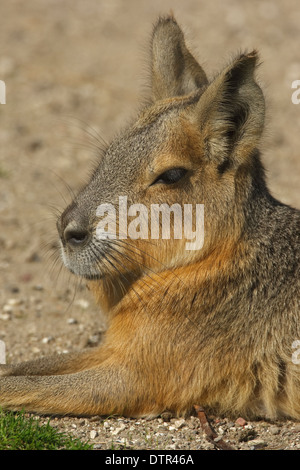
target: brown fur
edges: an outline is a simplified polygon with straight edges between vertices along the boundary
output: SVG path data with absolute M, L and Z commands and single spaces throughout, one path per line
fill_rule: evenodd
M 258 149 L 264 121 L 264 98 L 254 76 L 257 62 L 257 53 L 241 54 L 209 83 L 204 72 L 186 47 L 182 32 L 173 17 L 159 19 L 154 29 L 151 47 L 152 84 L 150 101 L 134 123 L 108 147 L 91 179 L 61 216 L 58 223 L 64 262 L 72 272 L 85 278 L 101 309 L 107 315 L 108 327 L 103 343 L 96 349 L 42 359 L 21 364 L 1 366 L 0 405 L 9 409 L 23 409 L 44 413 L 73 414 L 121 414 L 131 416 L 152 416 L 168 410 L 178 414 L 188 414 L 195 404 L 230 415 L 300 418 L 300 366 L 292 362 L 292 342 L 300 337 L 299 298 L 300 212 L 272 199 L 266 186 Z M 145 240 L 141 239 L 96 241 L 96 208 L 102 203 L 117 204 L 119 195 L 127 195 L 128 204 L 142 203 L 149 208 L 151 204 L 205 204 L 204 244 L 201 250 L 186 251 L 185 240 Z M 169 169 L 183 167 L 187 172 L 177 183 L 154 182 Z

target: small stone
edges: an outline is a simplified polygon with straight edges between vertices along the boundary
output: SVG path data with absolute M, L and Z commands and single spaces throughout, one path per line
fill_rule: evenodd
M 30 263 L 39 262 L 41 261 L 41 259 L 38 253 L 34 252 L 33 252 L 29 254 L 25 257 L 25 261 Z
M 293 431 L 295 433 L 296 433 L 300 432 L 300 424 L 296 424 L 293 428 L 292 432 Z
M 17 286 L 11 286 L 10 288 L 10 292 L 13 293 L 19 293 L 20 291 L 19 287 Z
M 42 285 L 38 284 L 34 286 L 33 287 L 34 290 L 40 291 L 44 290 L 44 287 Z
M 11 305 L 5 304 L 2 309 L 4 311 L 2 312 L 8 313 L 12 313 L 13 309 L 13 307 Z
M 125 424 L 121 423 L 121 425 L 114 430 L 112 432 L 113 435 L 117 435 L 122 432 L 122 431 L 126 429 L 126 428 Z
M 96 430 L 92 430 L 91 432 L 90 430 L 90 437 L 91 439 L 95 439 L 98 435 L 98 432 Z
M 178 429 L 182 428 L 186 423 L 185 419 L 178 419 L 180 420 L 176 420 L 174 423 L 175 428 Z
M 18 306 L 24 303 L 25 302 L 21 299 L 13 298 L 9 299 L 8 298 L 7 303 L 8 305 L 14 307 L 14 306 Z
M 238 442 L 246 442 L 250 440 L 254 440 L 257 435 L 256 431 L 253 429 L 244 429 L 240 431 L 238 440 L 240 441 Z
M 240 426 L 245 426 L 247 423 L 245 419 L 241 417 L 240 417 L 235 421 L 235 425 Z
M 265 441 L 258 439 L 256 439 L 251 441 L 251 444 L 250 448 L 253 449 L 259 449 L 263 448 L 267 446 L 267 443 Z
M 206 450 L 214 450 L 215 447 L 214 444 L 207 441 L 204 441 L 202 445 L 203 449 Z
M 3 312 L 5 313 L 0 313 L 0 320 L 5 320 L 3 321 L 11 320 L 12 316 L 11 318 L 11 312 Z
M 77 320 L 73 318 L 69 318 L 67 321 L 68 324 L 73 325 L 71 324 L 76 324 L 79 322 Z
M 50 342 L 54 340 L 55 339 L 51 336 L 47 337 L 46 337 L 42 339 L 42 343 L 44 344 L 48 344 Z
M 76 305 L 80 307 L 85 310 L 89 307 L 89 302 L 87 300 L 83 299 L 80 299 L 76 301 L 75 304 Z
M 270 434 L 275 435 L 276 435 L 280 434 L 280 430 L 281 431 L 279 427 L 275 426 L 271 426 L 269 429 Z
M 177 444 L 171 444 L 167 446 L 166 449 L 169 450 L 175 450 L 179 447 L 178 446 Z
M 93 416 L 90 418 L 89 419 L 90 422 L 99 422 L 101 420 L 98 415 L 94 415 L 96 416 Z
M 126 446 L 127 447 L 132 445 L 133 443 L 132 441 L 128 441 L 127 438 L 121 438 L 116 441 L 123 446 Z
M 100 341 L 101 339 L 101 335 L 99 334 L 94 334 L 96 335 L 91 335 L 88 339 L 86 343 L 87 348 L 89 346 L 93 346 L 97 345 Z

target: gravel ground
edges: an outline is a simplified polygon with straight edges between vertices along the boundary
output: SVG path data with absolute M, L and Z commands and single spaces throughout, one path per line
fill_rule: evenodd
M 161 417 L 149 420 L 143 419 L 105 418 L 93 417 L 89 419 L 77 418 L 55 418 L 51 420 L 52 426 L 60 430 L 66 430 L 74 436 L 91 443 L 95 449 L 106 450 L 179 450 L 183 451 L 192 450 L 213 450 L 217 447 L 207 439 L 200 426 L 198 418 L 194 416 L 185 419 L 171 418 L 163 414 Z M 210 417 L 210 421 L 218 435 L 217 440 L 221 438 L 236 450 L 300 450 L 300 424 L 292 422 L 280 422 L 272 423 L 264 421 L 246 422 L 242 426 L 238 421 L 244 421 L 241 417 L 234 421 L 214 417 Z
M 257 48 L 260 52 L 262 64 L 259 71 L 259 79 L 266 93 L 268 109 L 263 161 L 268 169 L 269 184 L 274 195 L 289 204 L 300 207 L 299 183 L 300 165 L 299 145 L 300 107 L 292 103 L 292 81 L 300 79 L 299 43 L 300 29 L 300 12 L 298 0 L 288 2 L 221 0 L 210 2 L 191 0 L 166 0 L 162 6 L 159 0 L 109 0 L 50 0 L 2 0 L 0 8 L 0 79 L 6 82 L 6 104 L 0 106 L 0 338 L 6 345 L 7 361 L 22 361 L 55 352 L 70 351 L 100 343 L 105 324 L 85 286 L 62 269 L 58 254 L 55 224 L 57 212 L 64 208 L 71 197 L 69 186 L 76 191 L 86 179 L 94 163 L 103 138 L 108 141 L 134 114 L 147 83 L 147 47 L 152 25 L 159 13 L 168 13 L 171 9 L 184 28 L 193 51 L 204 66 L 210 76 L 239 50 Z M 164 415 L 152 420 L 115 418 L 52 418 L 51 424 L 83 439 L 90 439 L 97 449 L 210 449 L 215 447 L 206 440 L 195 415 L 183 420 Z M 218 417 L 210 417 L 216 432 L 237 449 L 300 449 L 300 424 L 292 422 L 243 422 L 243 417 L 235 417 L 231 420 Z

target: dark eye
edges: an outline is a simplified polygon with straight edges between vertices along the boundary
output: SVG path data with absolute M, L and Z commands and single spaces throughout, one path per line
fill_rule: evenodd
M 176 183 L 186 175 L 187 171 L 186 169 L 182 168 L 174 168 L 166 171 L 159 176 L 152 184 L 152 185 L 160 183 L 163 184 L 172 184 Z

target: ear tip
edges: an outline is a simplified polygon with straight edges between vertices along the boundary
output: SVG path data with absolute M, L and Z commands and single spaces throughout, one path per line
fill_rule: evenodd
M 178 30 L 180 29 L 176 20 L 173 14 L 173 12 L 169 12 L 171 13 L 165 16 L 159 16 L 157 20 L 154 25 L 153 30 L 153 36 L 159 29 L 163 28 L 168 27 L 174 27 Z
M 240 59 L 243 60 L 243 59 L 248 61 L 252 61 L 254 64 L 255 65 L 259 59 L 259 53 L 257 49 L 254 49 L 250 52 L 246 52 L 240 55 Z

